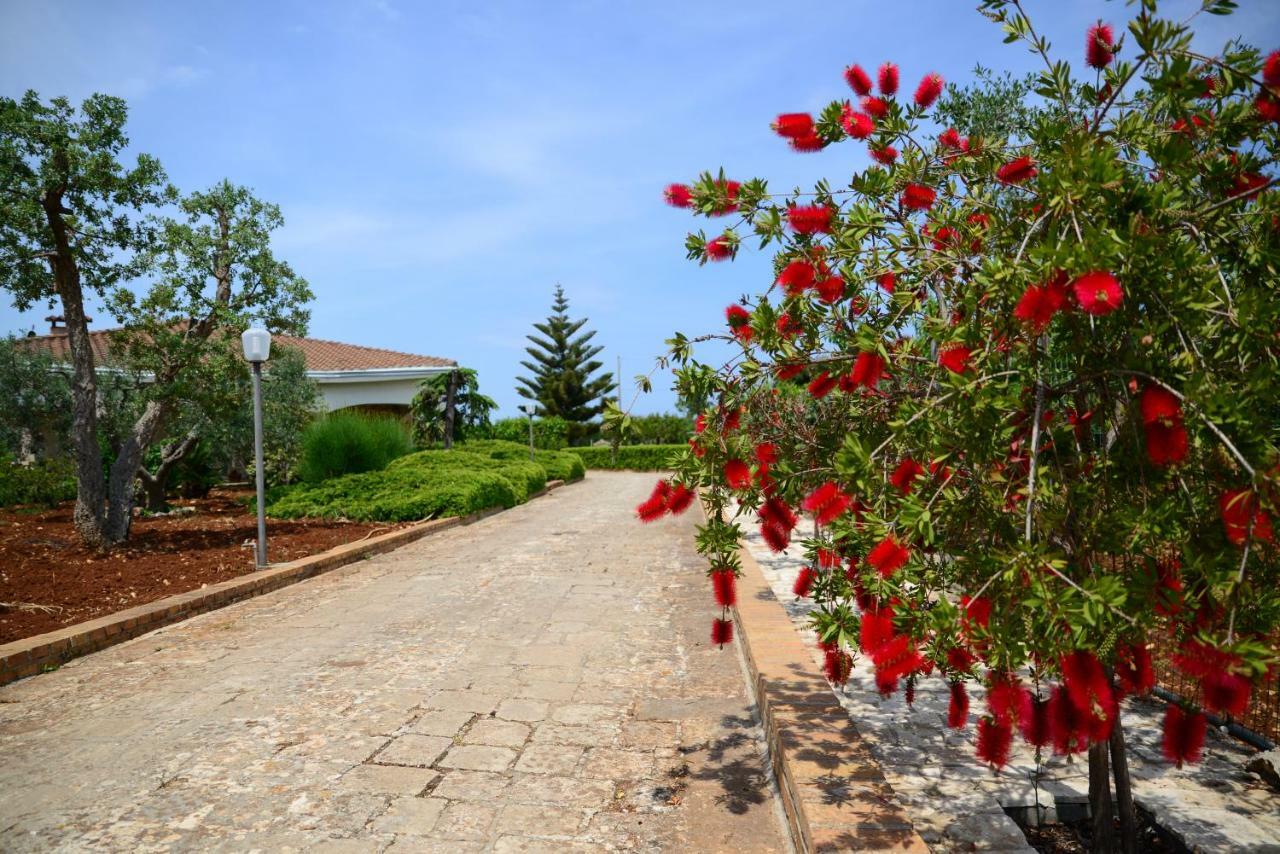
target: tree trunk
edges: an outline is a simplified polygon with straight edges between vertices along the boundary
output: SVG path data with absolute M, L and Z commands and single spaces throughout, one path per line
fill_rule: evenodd
M 154 512 L 163 511 L 167 506 L 168 479 L 174 467 L 189 453 L 196 448 L 200 439 L 195 433 L 190 433 L 181 440 L 171 443 L 162 450 L 160 462 L 153 473 L 139 467 L 138 477 L 142 485 L 146 510 Z
M 1137 854 L 1137 820 L 1127 762 L 1127 751 L 1118 709 L 1116 719 L 1109 741 L 1111 762 L 1115 785 L 1117 807 L 1121 832 L 1121 850 L 1126 854 Z
M 454 371 L 450 373 L 446 391 L 444 418 L 444 434 L 443 443 L 446 450 L 451 449 L 453 444 L 456 418 L 456 400 L 458 373 Z
M 147 405 L 128 436 L 122 444 L 111 468 L 107 484 L 106 517 L 102 531 L 104 544 L 110 546 L 124 541 L 129 535 L 135 498 L 134 482 L 141 468 L 142 456 L 158 434 L 169 412 L 170 405 L 152 400 Z
M 107 543 L 103 528 L 105 489 L 102 455 L 97 436 L 97 395 L 95 365 L 88 332 L 79 271 L 69 242 L 66 224 L 63 220 L 62 190 L 55 190 L 45 194 L 42 204 L 53 238 L 56 251 L 50 262 L 56 289 L 62 305 L 72 366 L 72 442 L 76 471 L 77 495 L 73 518 L 75 527 L 85 545 L 102 549 Z
M 1113 827 L 1113 820 L 1108 761 L 1108 742 L 1099 742 L 1090 746 L 1088 754 L 1089 760 L 1089 796 L 1092 824 L 1092 841 L 1091 850 L 1100 854 L 1110 854 L 1115 851 Z

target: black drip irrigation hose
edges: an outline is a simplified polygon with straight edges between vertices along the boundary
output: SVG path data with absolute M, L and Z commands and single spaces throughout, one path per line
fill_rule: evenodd
M 1269 739 L 1231 720 L 1226 719 L 1205 711 L 1205 717 L 1213 726 L 1261 750 L 1270 750 L 1275 748 L 1276 744 Z M 1186 702 L 1178 695 L 1158 686 L 1153 689 L 1152 693 L 1167 702 L 1180 703 Z

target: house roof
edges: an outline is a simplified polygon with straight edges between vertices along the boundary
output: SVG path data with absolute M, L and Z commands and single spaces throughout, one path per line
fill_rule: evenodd
M 292 347 L 302 351 L 308 372 L 361 371 L 416 368 L 441 368 L 457 366 L 455 361 L 439 357 L 414 354 L 312 338 L 275 334 L 273 338 L 273 345 Z M 69 339 L 65 334 L 25 337 L 19 340 L 33 349 L 45 352 L 58 361 L 70 361 Z M 90 332 L 89 336 L 96 365 L 110 364 L 110 336 L 115 330 L 98 330 Z

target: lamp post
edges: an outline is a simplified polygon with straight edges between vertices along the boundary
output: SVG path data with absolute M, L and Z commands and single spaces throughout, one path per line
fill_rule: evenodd
M 529 457 L 530 461 L 534 461 L 534 408 L 531 406 L 519 405 L 518 410 L 527 415 L 529 427 Z
M 256 554 L 256 567 L 261 568 L 267 567 L 267 556 L 265 514 L 265 493 L 261 380 L 262 363 L 270 357 L 271 334 L 263 328 L 251 328 L 242 333 L 242 342 L 244 357 L 252 365 L 252 377 L 255 449 L 255 469 L 258 536 Z

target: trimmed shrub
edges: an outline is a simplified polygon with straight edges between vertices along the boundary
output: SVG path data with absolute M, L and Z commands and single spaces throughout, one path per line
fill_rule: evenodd
M 659 471 L 673 468 L 675 459 L 678 454 L 688 451 L 688 445 L 683 444 L 673 445 L 632 445 L 618 447 L 615 461 L 610 447 L 598 446 L 568 449 L 579 456 L 587 469 L 603 469 L 645 471 Z
M 630 445 L 664 445 L 685 443 L 693 434 L 693 419 L 677 414 L 653 414 L 640 416 L 631 416 L 630 426 L 624 441 Z
M 41 460 L 30 465 L 22 465 L 0 453 L 0 506 L 31 505 L 53 507 L 63 501 L 74 499 L 76 495 L 76 486 L 73 464 L 70 459 L 56 458 Z
M 302 440 L 302 459 L 299 469 L 300 478 L 306 483 L 317 483 L 344 475 L 384 469 L 391 461 L 412 452 L 412 446 L 406 426 L 397 419 L 350 412 L 336 412 L 315 421 L 305 429 Z
M 534 418 L 534 449 L 557 450 L 563 449 L 567 446 L 568 423 L 561 417 Z M 527 418 L 518 417 L 501 419 L 492 423 L 487 434 L 492 439 L 518 443 L 527 449 L 529 438 L 529 426 Z
M 534 461 L 545 469 L 548 479 L 557 479 L 567 481 L 577 480 L 585 476 L 585 467 L 581 458 L 571 451 L 535 450 Z M 528 447 L 514 442 L 495 440 L 470 441 L 460 446 L 462 450 L 504 460 L 528 460 Z

